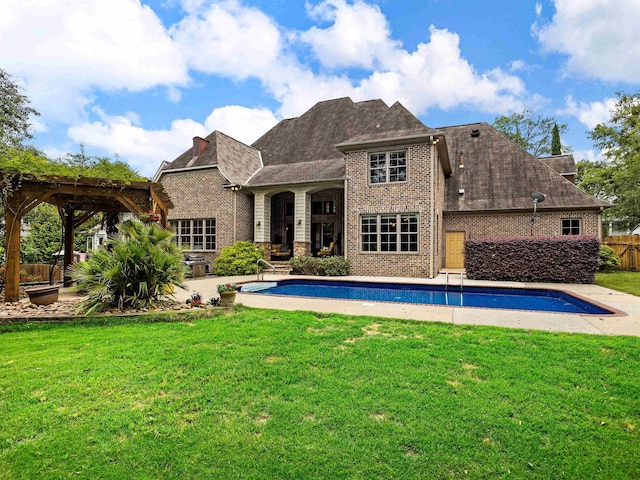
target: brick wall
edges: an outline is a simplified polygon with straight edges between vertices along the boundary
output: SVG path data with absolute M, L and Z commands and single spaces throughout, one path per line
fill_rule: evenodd
M 467 239 L 492 238 L 522 236 L 529 236 L 532 232 L 531 212 L 525 213 L 505 213 L 447 214 L 444 218 L 444 231 L 465 231 Z M 599 235 L 600 215 L 594 212 L 568 211 L 567 212 L 537 213 L 533 227 L 533 234 L 537 236 L 544 235 L 562 235 L 562 219 L 581 219 L 582 235 Z
M 385 276 L 403 276 L 426 277 L 430 276 L 431 189 L 431 171 L 430 144 L 420 144 L 367 151 L 350 152 L 346 156 L 347 220 L 346 247 L 352 275 Z M 360 229 L 360 217 L 364 214 L 390 214 L 393 213 L 418 213 L 418 252 L 400 253 L 361 252 Z M 396 151 L 407 150 L 407 182 L 369 184 L 369 164 L 368 153 L 375 151 Z M 441 172 L 436 175 L 436 208 L 442 210 L 444 182 L 444 177 Z M 437 217 L 442 221 L 442 213 Z
M 174 208 L 170 210 L 168 216 L 168 220 L 216 218 L 216 250 L 200 252 L 204 254 L 206 261 L 210 264 L 222 248 L 233 244 L 233 199 L 234 193 L 229 189 L 224 189 L 223 185 L 228 183 L 216 168 L 188 171 L 164 174 L 160 180 L 174 204 Z M 253 240 L 253 196 L 247 196 L 241 191 L 237 193 L 236 210 L 237 214 L 236 229 L 236 240 Z

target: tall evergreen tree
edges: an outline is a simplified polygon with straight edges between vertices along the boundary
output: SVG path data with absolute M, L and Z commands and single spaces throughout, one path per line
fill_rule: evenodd
M 551 155 L 562 155 L 562 146 L 560 136 L 560 132 L 557 123 L 554 123 L 554 125 L 552 132 Z

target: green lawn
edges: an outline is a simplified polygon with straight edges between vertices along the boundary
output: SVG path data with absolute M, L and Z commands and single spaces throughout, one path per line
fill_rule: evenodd
M 609 271 L 605 272 L 596 273 L 596 283 L 601 286 L 613 289 L 635 295 L 640 297 L 640 272 L 622 271 Z
M 0 326 L 0 479 L 81 478 L 273 479 L 278 478 L 386 478 L 640 479 L 640 386 L 640 338 L 562 334 L 483 327 L 470 327 L 334 315 L 239 308 L 229 315 L 180 323 L 151 323 L 88 321 L 81 324 L 35 324 Z

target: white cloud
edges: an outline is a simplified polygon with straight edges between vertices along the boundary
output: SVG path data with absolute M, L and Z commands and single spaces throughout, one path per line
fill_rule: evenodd
M 44 122 L 54 119 L 69 121 L 78 119 L 85 107 L 92 103 L 92 89 L 140 91 L 159 85 L 185 85 L 188 81 L 186 65 L 178 49 L 151 8 L 135 0 L 67 0 L 63 3 L 51 0 L 3 0 L 0 4 L 0 55 L 4 68 L 23 79 L 35 108 L 42 112 Z
M 535 12 L 537 17 L 540 17 L 542 13 L 542 5 L 540 2 L 536 2 L 535 7 Z
M 540 27 L 536 23 L 532 27 L 532 31 L 538 38 L 543 48 L 549 52 L 556 52 L 567 55 L 567 68 L 569 72 L 578 73 L 591 78 L 614 82 L 620 81 L 635 84 L 640 83 L 640 1 L 636 0 L 553 0 L 556 10 L 550 23 Z
M 566 106 L 562 109 L 558 110 L 557 114 L 573 115 L 590 130 L 599 124 L 608 122 L 610 118 L 610 114 L 617 102 L 617 98 L 607 98 L 601 101 L 587 102 L 576 102 L 571 95 L 566 98 Z
M 237 0 L 229 0 L 209 5 L 208 9 L 186 5 L 190 12 L 187 17 L 171 28 L 170 32 L 174 40 L 180 45 L 182 54 L 192 68 L 201 72 L 220 75 L 241 80 L 251 76 L 259 77 L 276 62 L 281 52 L 282 46 L 278 25 L 259 9 L 241 6 Z
M 384 62 L 380 60 L 390 57 L 396 49 L 400 46 L 400 42 L 391 39 L 391 32 L 386 18 L 377 5 L 370 5 L 358 0 L 349 5 L 345 0 L 326 0 L 314 6 L 307 5 L 308 14 L 314 19 L 334 22 L 327 28 L 313 27 L 299 35 L 303 42 L 310 44 L 313 51 L 323 65 L 331 68 L 344 67 L 360 67 L 370 69 Z
M 109 116 L 97 106 L 93 110 L 99 119 L 91 122 L 84 122 L 69 128 L 67 135 L 77 143 L 105 151 L 109 155 L 118 154 L 143 175 L 152 176 L 163 159 L 170 161 L 190 147 L 193 136 L 204 137 L 214 130 L 218 130 L 249 145 L 277 122 L 277 118 L 268 109 L 251 109 L 239 106 L 226 106 L 212 111 L 203 124 L 191 119 L 174 120 L 168 130 L 146 130 L 142 127 L 139 116 L 131 111 L 123 115 Z
M 521 109 L 527 94 L 523 81 L 519 78 L 504 72 L 499 68 L 483 73 L 478 73 L 475 69 L 462 55 L 459 45 L 459 36 L 445 29 L 440 29 L 430 26 L 430 42 L 419 44 L 414 52 L 410 53 L 401 49 L 395 57 L 388 62 L 390 68 L 383 71 L 375 72 L 356 89 L 360 98 L 375 98 L 379 96 L 389 102 L 399 100 L 415 114 L 421 114 L 434 107 L 446 110 L 462 105 L 493 113 L 505 113 Z
M 587 150 L 579 150 L 572 152 L 573 155 L 576 162 L 583 160 L 586 160 L 592 162 L 601 161 L 605 161 L 607 160 L 602 151 L 597 152 L 592 149 Z

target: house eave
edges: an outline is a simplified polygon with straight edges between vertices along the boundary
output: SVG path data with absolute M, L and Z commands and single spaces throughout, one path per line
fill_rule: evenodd
M 364 148 L 366 149 L 371 148 L 420 143 L 429 142 L 430 138 L 441 135 L 425 134 L 421 134 L 419 135 L 415 135 L 368 140 L 353 142 L 345 142 L 335 145 L 335 146 L 344 153 L 357 150 Z
M 503 208 L 497 209 L 478 209 L 456 210 L 443 210 L 443 215 L 457 215 L 480 214 L 514 213 L 522 214 L 523 213 L 532 213 L 534 208 L 530 207 L 528 208 L 513 208 L 507 209 Z M 572 211 L 596 211 L 601 212 L 605 209 L 613 207 L 613 205 L 606 206 L 568 206 L 537 208 L 537 213 L 540 214 L 547 212 Z
M 163 174 L 170 173 L 178 173 L 188 171 L 194 171 L 208 169 L 217 169 L 219 165 L 202 165 L 200 166 L 184 167 L 180 168 L 163 170 L 159 173 L 159 176 L 162 176 Z
M 307 184 L 310 185 L 321 185 L 339 182 L 345 183 L 345 176 L 328 179 L 316 180 L 304 180 L 287 182 L 264 184 L 251 184 L 243 185 L 243 189 L 247 190 L 256 189 L 271 188 L 275 187 L 280 188 L 284 188 L 295 185 L 296 186 Z

